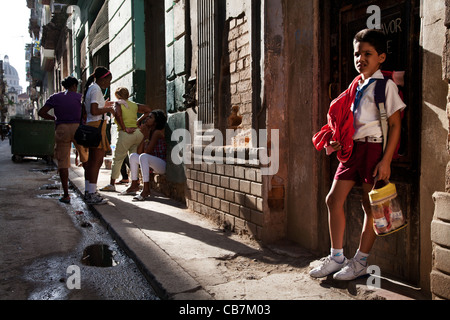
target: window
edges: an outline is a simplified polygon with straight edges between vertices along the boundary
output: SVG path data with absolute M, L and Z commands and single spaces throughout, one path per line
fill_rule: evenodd
M 198 95 L 199 112 L 198 119 L 202 122 L 205 127 L 214 127 L 215 111 L 215 107 L 217 104 L 217 89 L 218 61 L 219 59 L 218 54 L 217 37 L 218 33 L 217 22 L 217 16 L 218 0 L 198 0 L 198 6 L 197 10 L 198 16 Z

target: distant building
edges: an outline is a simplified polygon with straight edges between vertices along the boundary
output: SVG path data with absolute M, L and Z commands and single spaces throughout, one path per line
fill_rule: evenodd
M 29 113 L 28 108 L 28 102 L 29 98 L 27 94 L 22 94 L 23 88 L 19 84 L 20 79 L 17 71 L 10 63 L 8 55 L 5 55 L 3 62 L 3 79 L 6 85 L 5 93 L 7 97 L 7 108 L 8 110 L 5 116 L 5 120 L 9 121 L 13 117 L 17 116 L 21 117 L 26 116 L 27 118 Z
M 15 93 L 17 94 L 21 94 L 23 90 L 23 89 L 19 84 L 19 76 L 17 70 L 10 64 L 8 55 L 5 55 L 4 60 L 3 66 L 4 72 L 4 81 L 6 82 L 8 90 L 14 89 Z

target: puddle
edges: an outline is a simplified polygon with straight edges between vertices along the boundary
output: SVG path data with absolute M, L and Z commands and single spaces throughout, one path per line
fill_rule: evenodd
M 57 169 L 49 166 L 29 170 L 32 176 L 45 174 L 47 182 L 35 186 L 39 191 L 33 196 L 53 202 L 59 207 L 57 213 L 66 213 L 73 223 L 73 227 L 79 231 L 79 242 L 72 248 L 66 252 L 40 258 L 25 266 L 23 276 L 30 285 L 30 293 L 27 299 L 34 300 L 154 300 L 159 299 L 132 259 L 125 254 L 102 223 L 98 216 L 84 202 L 82 194 L 69 182 L 69 193 L 71 200 L 70 204 L 63 204 L 58 201 L 63 192 Z M 81 285 L 81 290 L 70 290 L 67 286 L 69 279 L 68 267 L 74 265 L 80 267 Z
M 50 172 L 56 171 L 58 169 L 54 167 L 48 167 L 46 168 L 35 168 L 28 170 L 31 172 L 38 172 L 46 174 Z
M 36 196 L 39 198 L 48 199 L 58 198 L 61 197 L 61 193 L 51 193 L 49 194 L 44 194 Z
M 96 244 L 98 245 L 93 245 L 89 246 L 84 250 L 83 255 L 81 261 L 84 265 L 98 267 L 113 267 L 119 264 L 113 258 L 113 252 L 110 250 L 108 245 L 100 244 Z
M 61 184 L 59 183 L 56 183 L 52 184 L 47 184 L 40 187 L 40 190 L 59 190 L 61 188 Z
M 83 222 L 79 225 L 83 228 L 89 228 L 93 226 L 88 222 Z

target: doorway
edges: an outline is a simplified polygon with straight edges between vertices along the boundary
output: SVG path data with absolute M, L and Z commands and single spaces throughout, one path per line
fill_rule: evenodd
M 391 0 L 367 1 L 337 0 L 339 1 L 326 1 L 322 4 L 328 9 L 323 17 L 325 28 L 330 28 L 324 34 L 329 35 L 324 38 L 324 48 L 329 48 L 329 75 L 330 82 L 328 90 L 330 102 L 346 89 L 357 74 L 353 64 L 353 37 L 359 31 L 366 28 L 368 19 L 371 15 L 368 11 L 368 6 L 375 5 L 381 9 L 381 28 L 388 37 L 388 58 L 382 69 L 388 71 L 405 71 L 405 84 L 401 87 L 407 107 L 403 115 L 400 158 L 393 161 L 391 182 L 395 183 L 402 203 L 402 209 L 408 214 L 408 228 L 384 238 L 378 238 L 371 254 L 371 264 L 379 265 L 383 274 L 414 284 L 419 283 L 419 256 L 420 252 L 419 229 L 419 173 L 421 89 L 421 72 L 419 51 L 420 19 L 419 13 L 420 1 Z M 345 252 L 350 255 L 357 251 L 364 215 L 361 205 L 361 187 L 355 187 L 349 195 L 346 205 L 346 214 L 347 222 L 344 243 Z M 330 186 L 338 164 L 336 157 L 331 156 L 329 162 L 330 171 L 325 170 L 323 185 Z M 325 113 L 329 106 L 324 103 L 320 112 Z
M 166 101 L 166 69 L 165 20 L 165 6 L 164 1 L 145 1 L 145 20 L 146 68 L 146 104 L 157 109 L 165 109 Z

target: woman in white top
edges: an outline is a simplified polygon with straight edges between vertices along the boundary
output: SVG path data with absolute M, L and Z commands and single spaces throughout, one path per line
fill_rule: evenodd
M 99 127 L 103 119 L 102 132 L 102 139 L 98 147 L 89 148 L 89 158 L 87 164 L 85 179 L 85 199 L 88 204 L 105 204 L 106 202 L 97 192 L 97 182 L 100 168 L 103 164 L 103 160 L 107 152 L 111 150 L 109 142 L 106 133 L 107 122 L 105 118 L 106 113 L 114 114 L 113 102 L 105 101 L 102 89 L 107 89 L 110 85 L 112 79 L 112 75 L 110 71 L 104 67 L 97 67 L 92 75 L 88 79 L 85 89 L 84 98 L 84 105 L 86 113 L 86 124 L 95 127 Z

